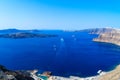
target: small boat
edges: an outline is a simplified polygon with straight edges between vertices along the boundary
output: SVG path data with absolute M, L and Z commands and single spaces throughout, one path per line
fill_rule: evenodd
M 64 42 L 64 39 L 63 38 L 59 39 L 63 42 Z

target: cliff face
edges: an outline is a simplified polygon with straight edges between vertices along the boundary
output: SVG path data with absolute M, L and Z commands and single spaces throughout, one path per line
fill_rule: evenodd
M 107 33 L 116 32 L 116 29 L 110 28 L 96 28 L 94 29 L 90 29 L 89 32 L 91 34 L 96 34 Z
M 120 45 L 120 30 L 114 29 L 110 28 L 112 29 L 107 29 L 103 32 L 100 32 L 98 37 L 93 39 L 93 41 L 101 42 L 114 43 L 112 44 Z M 98 33 L 98 32 L 97 31 L 97 33 Z

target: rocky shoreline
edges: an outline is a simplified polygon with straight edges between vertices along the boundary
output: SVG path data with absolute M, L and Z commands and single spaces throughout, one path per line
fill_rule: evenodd
M 25 70 L 12 71 L 5 68 L 4 66 L 0 65 L 0 80 L 119 80 L 120 78 L 120 65 L 119 65 L 113 70 L 108 72 L 104 72 L 101 70 L 98 71 L 98 73 L 99 75 L 89 77 L 83 78 L 78 77 L 74 76 L 70 76 L 69 78 L 57 76 L 54 76 L 50 73 L 52 72 L 47 71 L 41 74 L 37 74 L 37 70 L 27 70 L 23 71 Z
M 93 32 L 93 34 L 95 34 L 100 33 L 98 34 L 99 36 L 98 37 L 93 39 L 93 41 L 100 42 L 112 43 L 113 44 L 120 45 L 120 30 L 119 29 L 107 28 L 103 30 L 105 31 L 103 32 Z

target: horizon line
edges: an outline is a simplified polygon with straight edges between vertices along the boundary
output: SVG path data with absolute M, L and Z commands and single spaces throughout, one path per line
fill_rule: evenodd
M 103 28 L 107 28 L 120 29 L 120 28 L 112 27 L 97 27 L 95 28 L 88 28 L 76 29 L 72 30 L 74 29 L 41 29 L 37 28 L 39 29 L 35 28 L 28 29 L 18 28 L 6 28 L 0 29 L 1 30 L 9 30 L 7 29 L 16 30 L 61 30 L 66 31 L 66 30 L 70 31 L 74 31 L 81 30 L 90 29 Z

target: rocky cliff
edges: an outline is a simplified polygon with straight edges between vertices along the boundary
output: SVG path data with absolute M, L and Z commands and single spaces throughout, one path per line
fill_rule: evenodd
M 96 28 L 94 29 L 89 29 L 89 33 L 92 34 L 98 34 L 107 33 L 116 32 L 116 29 L 112 28 Z
M 30 73 L 26 71 L 22 72 L 23 71 L 12 71 L 5 68 L 4 66 L 0 65 L 0 80 L 34 80 L 30 75 Z
M 101 42 L 114 43 L 112 44 L 120 45 L 120 30 L 119 29 L 107 28 L 106 29 L 105 28 L 103 32 L 100 32 L 98 29 L 98 32 L 92 32 L 92 33 L 100 35 L 98 37 L 93 39 L 93 41 Z

